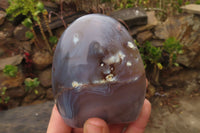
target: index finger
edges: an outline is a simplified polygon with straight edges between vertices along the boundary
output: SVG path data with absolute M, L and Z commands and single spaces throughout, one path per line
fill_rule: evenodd
M 66 125 L 64 121 L 60 115 L 57 109 L 57 108 L 55 104 L 54 107 L 53 107 L 51 116 L 47 130 L 47 133 L 71 133 L 71 129 L 72 131 L 71 127 L 67 126 L 69 125 Z

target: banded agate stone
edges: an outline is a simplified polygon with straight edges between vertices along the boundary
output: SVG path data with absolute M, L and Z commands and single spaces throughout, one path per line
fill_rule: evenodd
M 96 14 L 92 14 L 81 17 L 73 22 L 65 31 L 60 39 L 55 51 L 53 62 L 52 75 L 53 91 L 57 107 L 60 114 L 66 123 L 67 124 L 72 127 L 82 127 L 85 121 L 89 118 L 94 117 L 98 117 L 103 119 L 110 124 L 119 123 L 127 123 L 136 120 L 139 114 L 145 98 L 146 85 L 145 76 L 145 72 L 142 60 L 138 50 L 127 30 L 119 22 L 112 18 L 107 16 Z

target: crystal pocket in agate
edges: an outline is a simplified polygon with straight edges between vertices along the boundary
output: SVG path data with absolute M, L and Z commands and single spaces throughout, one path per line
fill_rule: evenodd
M 119 123 L 127 123 L 136 120 L 142 107 L 145 97 L 146 86 L 144 66 L 141 57 L 137 48 L 128 32 L 119 22 L 112 18 L 107 16 L 96 14 L 92 14 L 81 17 L 72 23 L 65 31 L 60 39 L 55 51 L 53 62 L 52 78 L 53 86 L 53 92 L 56 100 L 56 104 L 59 112 L 66 123 L 68 125 L 72 127 L 82 127 L 85 121 L 89 118 L 94 117 L 98 117 L 103 119 L 110 124 Z

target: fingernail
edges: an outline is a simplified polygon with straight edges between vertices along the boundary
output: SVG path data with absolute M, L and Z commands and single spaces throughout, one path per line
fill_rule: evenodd
M 87 123 L 85 127 L 84 128 L 84 133 L 105 133 L 103 132 L 104 128 L 90 123 Z

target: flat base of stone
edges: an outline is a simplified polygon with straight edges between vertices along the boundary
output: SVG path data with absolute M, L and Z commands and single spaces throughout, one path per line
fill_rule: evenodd
M 194 4 L 190 4 L 183 6 L 180 8 L 184 10 L 183 11 L 188 13 L 199 14 L 200 16 L 200 5 Z
M 200 112 L 199 114 L 200 106 L 200 96 L 192 97 L 191 97 L 187 95 L 180 96 L 182 97 L 176 99 L 177 105 L 162 105 L 162 102 L 164 98 L 165 100 L 167 96 L 160 96 L 154 97 L 153 101 L 152 102 L 152 110 L 151 117 L 144 133 L 200 133 Z M 172 107 L 169 106 L 177 106 L 172 112 L 172 108 Z M 168 98 L 169 102 L 171 100 L 172 102 L 171 98 Z M 174 88 L 173 88 L 176 92 L 178 90 Z
M 50 117 L 54 102 L 47 102 L 43 104 L 41 104 L 30 106 L 26 106 L 20 107 L 13 109 L 5 111 L 1 111 L 0 114 L 0 133 L 42 133 L 46 132 Z

